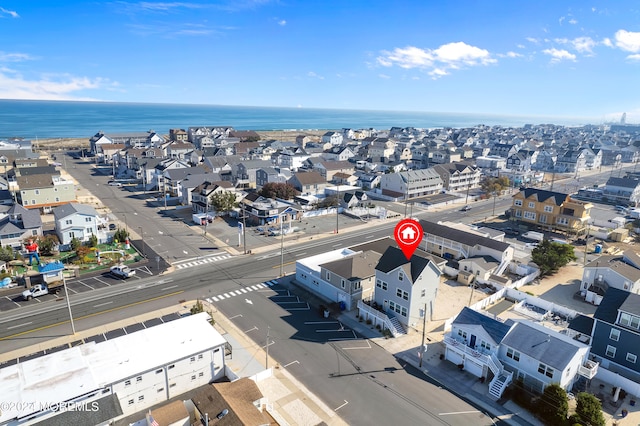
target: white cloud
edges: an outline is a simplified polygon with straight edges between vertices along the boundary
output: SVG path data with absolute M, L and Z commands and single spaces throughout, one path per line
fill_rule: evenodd
M 563 16 L 559 18 L 559 23 L 561 26 L 563 22 L 566 18 Z
M 570 24 L 575 25 L 579 22 L 575 19 L 570 19 L 568 22 Z
M 422 49 L 414 46 L 410 46 L 403 48 L 396 48 L 392 52 L 386 51 L 381 51 L 382 55 L 377 58 L 377 64 L 386 67 L 391 67 L 395 65 L 405 69 L 411 69 L 415 68 L 428 70 L 428 74 L 436 77 L 448 74 L 447 70 L 452 69 L 458 69 L 468 66 L 488 65 L 496 62 L 487 50 L 472 46 L 462 42 L 455 42 L 442 45 L 436 49 Z
M 525 49 L 525 45 L 521 44 L 516 45 L 516 47 L 520 49 Z
M 311 78 L 316 78 L 322 80 L 324 80 L 324 77 L 319 75 L 316 73 L 312 71 L 311 71 L 307 73 L 307 76 Z
M 638 54 L 632 54 L 627 56 L 626 59 L 633 61 L 640 61 L 640 53 Z
M 578 37 L 573 39 L 559 38 L 553 40 L 557 43 L 570 45 L 572 48 L 581 53 L 592 53 L 592 49 L 598 44 L 592 38 L 584 36 L 586 37 Z
M 572 54 L 566 50 L 560 49 L 550 48 L 552 49 L 547 49 L 543 50 L 543 53 L 552 56 L 551 62 L 559 62 L 563 60 L 568 60 L 575 61 L 576 55 Z
M 12 17 L 13 18 L 19 18 L 19 14 L 16 11 L 8 10 L 4 8 L 0 7 L 0 17 L 3 17 L 3 15 L 8 15 Z
M 604 46 L 611 47 L 613 47 L 613 43 L 612 43 L 611 39 L 607 38 L 604 38 L 601 42 Z
M 535 44 L 539 44 L 539 40 L 533 37 L 526 37 L 526 40 L 530 42 L 531 43 Z
M 390 79 L 391 77 L 389 75 L 383 74 L 378 74 L 378 77 L 384 79 Z
M 96 100 L 88 97 L 73 96 L 77 92 L 92 89 L 106 89 L 117 87 L 118 84 L 102 78 L 91 79 L 87 77 L 79 77 L 67 75 L 56 75 L 44 76 L 36 80 L 32 80 L 26 79 L 21 75 L 12 72 L 10 76 L 4 69 L 0 74 L 0 98 L 7 99 L 48 100 Z
M 428 73 L 434 80 L 444 76 L 449 75 L 449 74 L 446 70 L 439 68 L 435 68 L 437 69 L 434 69 Z
M 505 54 L 501 54 L 498 56 L 512 58 L 522 57 L 523 55 L 519 53 L 511 51 L 509 51 Z
M 278 23 L 278 25 L 282 26 L 286 26 L 287 22 L 287 21 L 283 19 L 284 20 L 279 20 Z
M 0 62 L 20 62 L 30 60 L 34 59 L 29 54 L 21 53 L 9 53 L 0 51 Z
M 636 52 L 640 52 L 640 32 L 631 32 L 624 30 L 620 30 L 615 33 L 616 46 L 623 50 L 635 53 Z

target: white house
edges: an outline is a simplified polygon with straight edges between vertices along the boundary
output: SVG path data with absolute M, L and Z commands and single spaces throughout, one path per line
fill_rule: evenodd
M 89 241 L 92 234 L 99 238 L 98 228 L 99 214 L 92 206 L 75 203 L 70 203 L 55 208 L 53 211 L 54 216 L 56 233 L 61 244 L 69 244 L 75 238 L 83 242 Z
M 22 362 L 0 369 L 0 378 L 4 403 L 14 402 L 0 412 L 0 424 L 25 425 L 53 423 L 53 418 L 58 415 L 67 416 L 70 410 L 61 410 L 62 405 L 77 408 L 66 424 L 93 424 L 104 425 L 173 398 L 187 391 L 223 378 L 225 374 L 225 340 L 209 322 L 210 317 L 205 312 L 165 323 L 101 342 L 87 341 L 83 344 Z M 19 404 L 24 401 L 37 401 L 37 404 Z
M 632 250 L 627 250 L 621 255 L 607 255 L 601 256 L 585 265 L 584 268 L 581 286 L 581 292 L 587 302 L 599 305 L 606 291 L 611 287 L 640 295 L 640 256 Z

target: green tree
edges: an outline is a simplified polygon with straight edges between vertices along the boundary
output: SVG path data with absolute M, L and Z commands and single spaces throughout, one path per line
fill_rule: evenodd
M 499 195 L 506 189 L 510 187 L 510 182 L 508 176 L 502 176 L 498 177 L 487 177 L 481 181 L 480 185 L 483 190 L 488 193 L 495 193 Z
M 581 425 L 588 426 L 604 426 L 606 423 L 602 411 L 602 406 L 600 401 L 595 396 L 585 392 L 580 392 L 576 397 L 577 406 L 576 409 L 576 415 L 572 416 L 572 420 L 577 420 Z
M 96 235 L 94 234 L 93 233 L 89 239 L 88 243 L 89 247 L 96 247 L 98 244 L 98 239 Z
M 124 229 L 120 228 L 118 228 L 114 234 L 114 241 L 123 242 L 129 237 L 129 233 Z
M 546 424 L 561 425 L 566 423 L 568 414 L 568 403 L 567 394 L 565 390 L 557 384 L 551 384 L 545 388 L 544 392 L 537 404 L 537 412 Z
M 264 184 L 258 194 L 266 198 L 278 198 L 287 200 L 291 199 L 296 195 L 297 191 L 291 184 L 287 183 L 279 183 L 271 182 Z
M 82 244 L 80 240 L 78 238 L 74 237 L 73 237 L 70 243 L 71 248 L 73 251 L 77 251 L 77 250 Z
M 54 248 L 59 244 L 59 240 L 56 234 L 49 234 L 43 236 L 38 239 L 39 250 L 42 255 L 49 256 L 53 255 Z
M 232 192 L 228 191 L 221 191 L 215 193 L 211 195 L 210 199 L 210 203 L 213 209 L 217 212 L 224 214 L 226 214 L 230 211 L 237 206 L 236 194 Z
M 541 276 L 551 275 L 558 271 L 560 268 L 577 259 L 574 253 L 574 248 L 572 245 L 553 242 L 545 240 L 532 250 L 532 260 L 540 268 Z
M 14 260 L 14 252 L 12 247 L 10 246 L 0 247 L 0 259 L 1 261 L 8 262 Z

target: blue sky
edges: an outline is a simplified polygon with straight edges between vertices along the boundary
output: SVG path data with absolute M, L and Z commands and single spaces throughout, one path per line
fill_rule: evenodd
M 626 111 L 628 122 L 640 122 L 640 4 L 636 1 L 498 1 L 308 0 L 136 1 L 0 1 L 0 99 L 87 100 L 263 106 L 306 107 L 578 117 L 588 117 L 596 121 L 617 120 Z

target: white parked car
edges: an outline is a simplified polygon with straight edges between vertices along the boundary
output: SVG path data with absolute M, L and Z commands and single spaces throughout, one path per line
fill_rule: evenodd
M 110 268 L 110 273 L 117 277 L 125 279 L 135 275 L 136 272 L 125 265 L 115 265 Z

